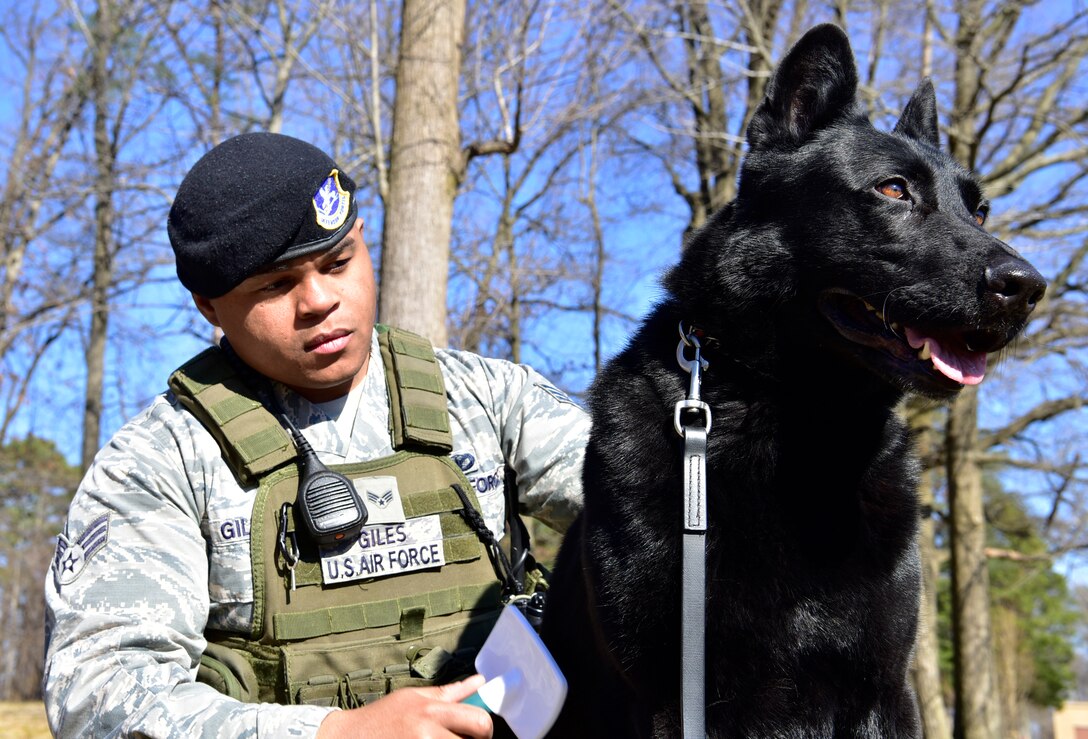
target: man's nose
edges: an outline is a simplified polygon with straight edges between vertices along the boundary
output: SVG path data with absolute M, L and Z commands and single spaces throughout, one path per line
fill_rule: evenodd
M 324 315 L 334 308 L 339 302 L 339 296 L 332 281 L 328 275 L 316 274 L 308 276 L 299 283 L 297 294 L 297 309 L 299 314 L 305 316 Z

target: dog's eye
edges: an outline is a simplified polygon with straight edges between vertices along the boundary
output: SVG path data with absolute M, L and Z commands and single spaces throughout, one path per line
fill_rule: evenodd
M 889 198 L 899 200 L 909 200 L 910 196 L 907 189 L 906 182 L 899 178 L 892 178 L 878 184 L 875 189 L 881 194 Z
M 978 207 L 974 213 L 974 218 L 977 224 L 980 226 L 984 225 L 987 219 L 989 210 L 987 206 L 983 205 Z

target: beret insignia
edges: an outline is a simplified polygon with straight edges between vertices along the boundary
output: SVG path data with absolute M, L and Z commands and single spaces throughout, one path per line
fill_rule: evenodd
M 167 220 L 167 231 L 175 256 L 178 278 L 193 293 L 210 298 L 222 296 L 264 267 L 332 248 L 349 234 L 357 217 L 356 183 L 329 155 L 307 142 L 282 134 L 255 132 L 239 135 L 217 145 L 198 160 L 181 182 Z
M 339 181 L 339 173 L 337 169 L 333 169 L 314 195 L 313 200 L 318 225 L 327 230 L 333 231 L 339 228 L 345 221 L 348 215 L 350 207 L 350 194 L 342 188 Z

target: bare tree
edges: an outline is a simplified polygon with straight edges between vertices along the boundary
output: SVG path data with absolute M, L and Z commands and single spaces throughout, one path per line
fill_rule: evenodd
M 463 170 L 457 100 L 466 0 L 403 0 L 390 159 L 389 195 L 386 202 L 382 248 L 379 314 L 384 321 L 417 331 L 441 346 L 446 343 L 447 267 L 454 200 Z
M 94 232 L 93 283 L 91 295 L 91 316 L 86 355 L 87 372 L 83 428 L 82 468 L 87 470 L 98 450 L 102 409 L 102 388 L 109 313 L 109 291 L 113 278 L 112 261 L 115 248 L 113 231 L 114 213 L 113 197 L 116 186 L 116 138 L 110 136 L 110 88 L 109 63 L 111 51 L 117 40 L 120 20 L 115 17 L 116 9 L 111 0 L 100 0 L 89 42 L 92 58 L 91 93 L 94 112 Z
M 43 238 L 72 211 L 73 202 L 50 187 L 60 158 L 78 122 L 87 98 L 89 73 L 84 61 L 64 44 L 63 9 L 47 15 L 21 14 L 10 10 L 0 25 L 0 36 L 12 62 L 7 72 L 21 75 L 6 81 L 15 114 L 6 138 L 9 143 L 0 206 L 0 358 L 3 412 L 0 418 L 0 444 L 8 438 L 8 429 L 26 400 L 28 388 L 48 347 L 71 325 L 80 296 L 79 281 L 71 273 L 72 267 L 42 270 L 38 253 L 31 246 Z
M 116 216 L 123 210 L 115 200 L 122 191 L 119 155 L 123 144 L 154 120 L 158 105 L 134 112 L 133 102 L 143 76 L 156 49 L 153 44 L 159 26 L 170 10 L 168 2 L 149 9 L 142 4 L 100 0 L 94 15 L 88 20 L 74 3 L 71 8 L 84 32 L 91 59 L 90 95 L 93 112 L 92 199 L 94 244 L 90 283 L 90 318 L 85 350 L 87 372 L 83 414 L 82 467 L 88 467 L 98 449 L 103 408 L 102 400 L 111 295 L 122 283 L 114 262 L 124 242 L 119 237 L 122 221 Z M 139 273 L 146 264 L 130 255 L 131 263 L 124 273 Z M 141 167 L 154 166 L 146 158 Z
M 979 0 L 958 4 L 954 29 L 938 25 L 938 32 L 954 51 L 956 88 L 950 118 L 950 145 L 953 155 L 968 166 L 980 169 L 989 192 L 1002 196 L 1047 168 L 1060 183 L 1049 201 L 1032 205 L 1084 208 L 1071 199 L 1085 176 L 1083 165 L 1063 173 L 1061 166 L 1066 161 L 1082 162 L 1088 151 L 1083 143 L 1084 103 L 1068 108 L 1077 92 L 1070 82 L 1082 73 L 1086 41 L 1084 15 L 1074 16 L 1039 32 L 1016 32 L 1026 6 L 1010 1 L 991 8 Z M 1012 686 L 1000 686 L 994 661 L 988 583 L 981 461 L 982 441 L 978 432 L 978 397 L 969 389 L 952 406 L 946 428 L 946 449 L 951 529 L 954 631 L 956 664 L 956 736 L 993 737 L 1017 732 L 1018 726 L 1003 726 L 999 687 L 1007 693 Z M 1073 409 L 1085 399 L 1083 388 L 1068 395 L 1064 403 L 1037 405 L 1027 412 L 1041 422 L 1060 408 Z M 1024 236 L 1057 214 L 1047 214 L 1012 228 L 1000 228 L 1006 238 Z M 1075 251 L 1061 271 L 1069 276 L 1082 271 L 1084 255 Z M 1051 312 L 1068 310 L 1052 303 L 1041 307 L 1036 322 L 1052 320 Z M 1050 352 L 1061 350 L 1056 341 L 1045 344 Z M 1067 285 L 1058 285 L 1066 300 L 1070 297 Z M 1085 328 L 1080 329 L 1082 348 Z M 1024 426 L 1019 433 L 1032 433 Z

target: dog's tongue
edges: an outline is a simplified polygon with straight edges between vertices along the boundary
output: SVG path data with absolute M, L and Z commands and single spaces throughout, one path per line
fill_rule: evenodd
M 924 335 L 910 327 L 905 327 L 907 340 L 912 348 L 919 349 L 928 343 L 931 362 L 940 372 L 949 378 L 964 385 L 977 385 L 982 381 L 986 368 L 986 353 L 973 351 L 966 348 L 960 350 L 942 345 L 937 339 Z

